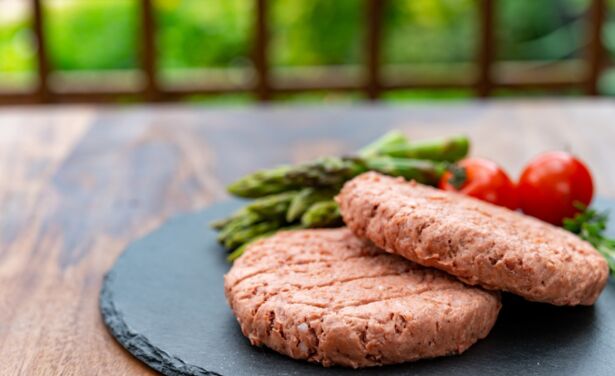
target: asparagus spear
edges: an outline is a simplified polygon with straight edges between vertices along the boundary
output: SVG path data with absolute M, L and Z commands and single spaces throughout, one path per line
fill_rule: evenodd
M 225 218 L 220 219 L 210 222 L 210 227 L 215 230 L 217 231 L 221 231 L 223 229 L 232 222 L 245 215 L 247 213 L 246 212 L 245 208 L 241 208 L 241 209 L 237 211 L 230 216 Z
M 408 180 L 415 180 L 421 183 L 435 185 L 448 167 L 448 163 L 444 162 L 435 162 L 427 160 L 409 159 L 386 157 L 374 157 L 366 160 L 367 169 L 376 171 L 393 176 L 401 176 Z
M 382 153 L 382 150 L 386 150 L 387 148 L 400 147 L 408 145 L 408 141 L 405 135 L 399 131 L 396 130 L 388 132 L 375 141 L 361 149 L 358 154 L 362 157 L 368 157 L 378 155 Z
M 325 190 L 311 189 L 301 192 L 293 191 L 280 193 L 263 197 L 255 200 L 251 203 L 228 219 L 218 221 L 215 225 L 220 228 L 219 241 L 225 243 L 234 241 L 228 239 L 231 234 L 264 221 L 271 220 L 278 221 L 284 219 L 290 223 L 298 219 L 300 215 L 306 216 L 306 209 L 315 202 L 330 198 L 338 190 L 342 183 L 356 175 L 361 171 L 373 170 L 394 176 L 400 176 L 427 184 L 435 184 L 446 169 L 446 163 L 421 160 L 415 160 L 385 157 L 373 157 L 365 160 L 358 158 L 342 158 L 346 166 L 354 165 L 348 169 L 330 168 L 333 164 L 325 163 L 319 166 L 312 165 L 313 169 L 307 168 L 305 164 L 293 172 L 293 179 L 303 179 L 306 186 L 310 179 L 323 171 L 327 181 L 332 185 L 330 189 Z M 322 221 L 306 219 L 310 222 L 319 223 Z M 315 178 L 324 184 L 325 179 Z M 311 213 L 306 218 L 312 218 L 315 214 Z M 318 227 L 314 223 L 310 227 Z
M 248 211 L 253 212 L 258 214 L 265 218 L 284 218 L 289 207 L 294 198 L 300 192 L 294 191 L 290 191 L 266 196 L 253 201 L 244 208 Z
M 278 220 L 270 220 L 247 226 L 243 228 L 237 229 L 228 236 L 223 243 L 226 248 L 232 251 L 227 258 L 228 261 L 233 261 L 243 254 L 244 250 L 253 242 L 272 235 L 279 230 L 288 230 L 301 227 L 329 227 L 338 226 L 343 223 L 339 211 L 337 204 L 332 200 L 328 200 L 315 203 L 310 206 L 301 218 L 302 226 L 285 226 Z
M 279 220 L 271 220 L 258 223 L 233 232 L 225 239 L 223 244 L 226 249 L 232 250 L 253 239 L 258 236 L 278 230 L 283 226 L 283 222 Z
M 301 218 L 301 222 L 304 227 L 312 228 L 321 227 L 332 227 L 339 226 L 343 224 L 337 203 L 333 200 L 328 200 L 315 203 L 305 212 Z
M 262 221 L 264 219 L 256 213 L 252 212 L 246 210 L 244 213 L 228 220 L 224 227 L 219 231 L 217 239 L 220 243 L 224 243 L 227 238 L 235 232 L 246 228 Z
M 380 150 L 380 154 L 399 158 L 426 159 L 436 161 L 442 161 L 455 162 L 463 158 L 468 154 L 469 148 L 469 141 L 467 137 L 463 136 L 458 136 L 450 138 L 415 141 L 407 144 L 397 143 L 389 145 L 384 145 Z
M 413 179 L 426 184 L 434 184 L 444 171 L 446 164 L 424 160 L 411 160 L 400 158 L 394 158 L 386 156 L 377 156 L 369 158 L 349 157 L 340 158 L 334 157 L 323 158 L 309 163 L 298 165 L 287 170 L 284 183 L 277 184 L 286 186 L 286 190 L 296 189 L 298 187 L 309 187 L 339 189 L 343 183 L 360 174 L 369 170 L 374 170 L 394 176 L 402 176 L 408 179 Z M 249 175 L 233 184 L 231 193 L 244 197 L 257 197 L 257 192 L 269 192 L 270 190 L 263 187 L 268 185 L 270 181 L 262 171 L 256 174 Z M 249 182 L 243 185 L 242 181 Z
M 343 158 L 323 158 L 319 160 L 295 166 L 284 165 L 271 169 L 263 170 L 247 175 L 231 184 L 227 188 L 230 193 L 236 196 L 251 198 L 262 197 L 267 195 L 301 188 L 305 185 L 318 186 L 340 184 L 338 177 L 344 171 L 352 170 L 356 165 L 352 163 L 345 162 Z M 381 149 L 389 147 L 405 145 L 408 143 L 406 138 L 400 131 L 391 131 L 362 149 L 360 155 L 367 156 L 380 154 Z M 337 178 L 331 178 L 333 174 Z
M 267 195 L 305 187 L 338 187 L 346 181 L 359 174 L 366 171 L 364 165 L 356 162 L 354 158 L 327 157 L 294 166 L 283 166 L 268 170 L 263 170 L 246 176 L 229 185 L 228 189 L 233 195 L 250 198 L 262 197 Z
M 335 190 L 325 190 L 308 187 L 300 191 L 292 200 L 286 213 L 286 221 L 290 223 L 300 218 L 308 209 L 311 205 L 317 202 L 332 199 L 336 192 Z
M 334 157 L 325 157 L 314 161 L 299 165 L 295 168 L 290 170 L 287 174 L 287 178 L 294 183 L 303 187 L 307 186 L 312 187 L 339 187 L 346 181 L 366 171 L 365 166 L 361 163 L 357 163 L 356 158 Z
M 384 173 L 411 178 L 424 183 L 434 184 L 433 176 L 439 176 L 438 171 L 434 174 L 417 174 L 416 162 L 402 162 L 402 158 L 419 159 L 428 159 L 434 161 L 455 161 L 465 156 L 468 151 L 468 140 L 464 137 L 407 143 L 400 139 L 400 135 L 393 134 L 366 148 L 362 152 L 363 156 L 355 157 L 328 157 L 294 166 L 282 166 L 267 170 L 262 170 L 246 176 L 231 184 L 228 188 L 229 192 L 237 196 L 253 198 L 266 196 L 270 194 L 299 189 L 306 187 L 327 187 L 338 189 L 346 181 L 361 173 L 378 166 L 388 166 L 378 170 Z M 425 165 L 418 169 L 424 171 L 432 167 L 439 171 L 440 167 Z M 382 159 L 391 157 L 398 158 L 393 160 Z
M 291 202 L 298 192 L 285 192 L 278 194 L 272 195 L 261 198 L 254 201 L 227 218 L 216 221 L 211 224 L 213 228 L 219 231 L 218 240 L 224 244 L 233 233 L 243 230 L 260 222 L 275 220 L 279 221 L 284 218 Z
M 358 157 L 328 157 L 294 166 L 282 166 L 248 175 L 230 185 L 229 192 L 237 196 L 256 198 L 253 202 L 229 217 L 212 223 L 212 227 L 219 231 L 219 241 L 228 249 L 236 249 L 228 258 L 232 260 L 239 256 L 251 241 L 274 233 L 280 229 L 296 227 L 290 225 L 300 219 L 301 227 L 324 227 L 341 225 L 342 221 L 337 204 L 331 199 L 344 182 L 365 171 L 372 170 L 394 176 L 400 176 L 427 184 L 435 184 L 448 166 L 448 161 L 455 161 L 465 156 L 468 151 L 468 141 L 465 137 L 417 142 L 409 142 L 401 132 L 390 132 L 359 151 Z
M 233 262 L 242 255 L 247 247 L 251 244 L 259 240 L 267 237 L 272 235 L 276 232 L 274 230 L 273 232 L 262 234 L 255 237 L 238 247 L 230 253 L 227 257 L 227 261 L 232 262 Z
M 287 174 L 294 167 L 285 165 L 265 170 L 261 170 L 245 176 L 230 184 L 227 188 L 228 192 L 236 196 L 250 198 L 255 198 L 299 188 L 299 186 L 295 185 L 288 181 Z

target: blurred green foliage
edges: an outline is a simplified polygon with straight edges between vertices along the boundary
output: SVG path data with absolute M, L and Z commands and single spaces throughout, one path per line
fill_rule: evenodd
M 12 20 L 0 22 L 0 72 L 20 72 L 33 70 L 35 66 L 35 60 L 32 45 L 33 45 L 32 34 L 28 24 L 23 20 Z
M 499 58 L 510 60 L 530 60 L 534 59 L 553 60 L 568 58 L 580 54 L 585 39 L 586 29 L 585 19 L 581 17 L 588 8 L 589 0 L 499 0 L 501 26 L 498 30 L 498 38 L 501 42 L 501 47 L 498 52 Z
M 254 0 L 155 0 L 159 65 L 163 69 L 210 67 L 233 67 L 249 65 Z M 138 2 L 134 0 L 45 0 L 45 9 L 49 51 L 54 70 L 103 70 L 130 69 L 138 66 L 138 35 L 140 31 Z M 273 0 L 270 12 L 272 35 L 271 59 L 276 66 L 360 64 L 363 58 L 362 50 L 364 11 L 362 0 L 306 0 L 296 1 Z M 474 60 L 478 23 L 478 13 L 475 0 L 390 0 L 386 9 L 383 52 L 385 62 L 392 64 L 442 62 L 465 62 Z M 581 16 L 586 10 L 590 0 L 498 0 L 498 58 L 510 60 L 554 60 L 581 56 L 584 41 L 585 25 Z M 0 17 L 0 72 L 31 72 L 35 69 L 34 46 L 29 17 L 6 18 Z M 605 40 L 611 51 L 615 52 L 615 21 L 606 26 Z M 610 7 L 615 10 L 615 0 L 609 0 Z
M 354 0 L 306 0 L 290 2 L 286 0 L 274 0 L 270 15 L 272 20 L 272 60 L 274 64 L 282 66 L 311 65 L 327 65 L 358 64 L 361 60 L 361 44 L 363 37 L 363 7 L 357 6 L 360 1 Z
M 48 40 L 50 59 L 52 66 L 64 70 L 72 70 L 87 69 L 94 70 L 127 69 L 137 67 L 138 40 L 134 37 L 138 28 L 138 10 L 137 3 L 132 0 L 95 0 L 81 1 L 51 0 L 45 8 L 45 29 Z
M 476 0 L 392 0 L 385 16 L 385 33 L 387 37 L 384 44 L 384 56 L 385 60 L 392 63 L 424 62 L 451 62 L 468 61 L 474 59 L 477 28 L 477 13 Z
M 248 54 L 254 0 L 227 0 L 223 1 L 201 0 L 155 0 L 156 16 L 156 21 L 158 29 L 158 43 L 161 68 L 187 68 L 209 66 L 232 66 L 242 62 Z M 127 30 L 128 35 L 135 35 L 135 30 Z

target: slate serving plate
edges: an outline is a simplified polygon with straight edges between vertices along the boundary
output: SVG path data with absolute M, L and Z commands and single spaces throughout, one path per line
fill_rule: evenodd
M 290 359 L 266 349 L 252 347 L 241 333 L 238 325 L 226 303 L 223 292 L 223 276 L 229 267 L 208 223 L 229 213 L 240 205 L 240 201 L 227 201 L 196 212 L 175 217 L 155 231 L 130 245 L 107 274 L 100 295 L 100 307 L 105 324 L 117 341 L 136 357 L 154 369 L 167 375 L 430 375 L 482 374 L 487 375 L 611 375 L 615 374 L 615 283 L 612 278 L 595 306 L 566 308 L 527 302 L 510 295 L 504 295 L 503 309 L 491 334 L 461 355 L 392 366 L 355 370 L 334 367 L 330 368 Z M 602 209 L 609 208 L 615 214 L 615 200 L 598 200 L 595 205 Z M 614 225 L 609 227 L 613 236 Z

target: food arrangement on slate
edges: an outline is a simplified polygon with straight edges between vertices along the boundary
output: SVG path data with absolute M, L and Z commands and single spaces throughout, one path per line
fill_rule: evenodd
M 389 133 L 352 157 L 328 157 L 296 166 L 283 166 L 250 174 L 229 186 L 229 193 L 256 199 L 230 217 L 212 224 L 220 232 L 218 240 L 231 252 L 229 260 L 238 260 L 225 279 L 225 293 L 245 335 L 253 345 L 264 345 L 286 355 L 323 364 L 359 367 L 388 364 L 462 352 L 490 331 L 499 310 L 499 295 L 493 291 L 508 291 L 530 300 L 558 305 L 593 305 L 606 284 L 614 253 L 613 241 L 601 237 L 603 218 L 585 209 L 594 194 L 591 176 L 584 164 L 570 154 L 560 152 L 541 155 L 526 168 L 517 186 L 496 163 L 481 158 L 466 158 L 470 142 L 464 137 L 410 143 L 400 132 Z M 413 274 L 426 272 L 420 266 L 442 270 L 467 285 L 460 291 L 439 281 L 440 275 L 428 278 L 436 286 L 424 285 L 426 277 L 414 278 Z M 350 231 L 301 230 L 301 228 L 333 227 L 345 223 Z M 383 252 L 399 255 L 415 264 L 384 258 Z M 464 295 L 479 294 L 492 291 L 475 302 Z M 553 225 L 564 225 L 587 240 Z M 380 264 L 399 263 L 391 270 Z M 364 250 L 374 244 L 381 252 Z M 534 218 L 515 211 L 520 208 Z M 354 246 L 360 249 L 346 255 Z
M 222 218 L 212 209 L 215 220 L 207 219 L 232 266 L 227 272 L 216 265 L 217 284 L 224 274 L 224 294 L 244 336 L 254 346 L 266 348 L 295 359 L 328 366 L 359 368 L 394 364 L 463 353 L 487 337 L 497 323 L 500 310 L 505 311 L 509 294 L 546 306 L 594 306 L 608 282 L 609 272 L 615 273 L 615 241 L 606 235 L 608 214 L 591 206 L 594 191 L 591 173 L 584 163 L 568 152 L 543 153 L 527 165 L 516 182 L 493 161 L 469 156 L 470 141 L 462 136 L 433 140 L 409 141 L 403 133 L 394 130 L 352 155 L 322 158 L 297 165 L 286 165 L 249 174 L 228 186 L 230 194 L 252 200 Z M 188 367 L 184 356 L 168 354 L 168 349 L 158 349 L 144 334 L 138 341 L 123 322 L 117 323 L 118 310 L 110 293 L 119 278 L 110 273 L 101 302 L 106 322 L 116 336 L 127 348 L 142 340 L 133 353 L 163 373 L 208 374 L 209 368 Z M 177 222 L 164 229 L 192 249 L 205 240 L 191 240 L 192 227 L 202 226 L 205 217 L 195 216 L 184 224 Z M 236 373 L 238 364 L 254 364 L 260 356 L 276 364 L 269 353 L 255 353 L 232 360 L 220 355 Z M 279 372 L 314 374 L 326 368 L 306 368 L 307 363 L 280 363 Z M 157 267 L 177 272 L 177 285 L 191 283 L 190 274 L 172 263 Z M 566 316 L 571 308 L 550 308 L 549 314 Z M 246 339 L 221 346 L 228 352 Z M 178 260 L 191 259 L 201 257 L 187 251 Z M 207 312 L 222 303 L 218 301 L 208 304 Z M 151 239 L 147 247 L 163 248 Z M 522 348 L 524 343 L 512 343 L 514 349 Z M 182 345 L 176 352 L 190 354 Z

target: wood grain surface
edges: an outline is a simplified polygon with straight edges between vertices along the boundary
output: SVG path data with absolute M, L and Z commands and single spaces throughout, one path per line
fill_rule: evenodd
M 224 185 L 237 177 L 256 168 L 309 159 L 318 155 L 348 153 L 391 128 L 400 128 L 413 138 L 465 133 L 473 139 L 473 154 L 497 160 L 516 177 L 524 163 L 538 152 L 554 149 L 567 149 L 576 153 L 591 166 L 600 196 L 615 196 L 615 101 L 544 101 L 487 102 L 409 106 L 325 107 L 270 107 L 239 109 L 214 109 L 172 106 L 112 108 L 90 107 L 59 107 L 7 108 L 0 110 L 0 375 L 134 375 L 154 373 L 127 354 L 104 329 L 98 310 L 98 294 L 103 274 L 129 242 L 143 235 L 177 212 L 194 210 L 225 197 Z

